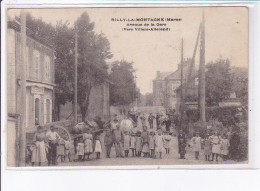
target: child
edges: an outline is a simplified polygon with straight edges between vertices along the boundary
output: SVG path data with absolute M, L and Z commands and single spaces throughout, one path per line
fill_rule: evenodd
M 142 143 L 142 151 L 144 155 L 144 157 L 148 157 L 149 153 L 149 148 L 148 139 L 148 135 L 147 126 L 144 126 L 143 128 L 143 132 L 141 133 Z
M 85 155 L 87 155 L 87 160 L 89 160 L 90 153 L 91 155 L 93 152 L 93 139 L 90 129 L 87 129 L 87 132 L 83 134 L 84 146 L 84 158 L 85 160 Z
M 133 128 L 131 132 L 130 143 L 130 148 L 132 152 L 132 156 L 133 158 L 136 154 L 136 141 L 137 131 L 137 127 Z
M 218 157 L 220 153 L 220 138 L 217 131 L 216 131 L 212 137 L 211 135 L 212 150 L 212 162 L 214 159 L 215 154 L 216 156 L 216 161 L 218 161 Z
M 150 131 L 149 138 L 149 145 L 150 153 L 150 157 L 153 158 L 155 157 L 155 139 L 154 135 L 155 135 L 154 131 Z
M 95 145 L 95 147 L 96 159 L 100 159 L 100 154 L 102 151 L 101 145 L 100 138 L 99 136 L 96 136 Z
M 164 147 L 166 151 L 166 154 L 170 154 L 170 148 L 171 134 L 170 136 L 168 131 L 165 131 L 164 134 L 163 138 L 164 142 Z
M 78 140 L 77 147 L 77 153 L 78 159 L 79 161 L 83 160 L 84 152 L 84 145 L 83 138 L 79 138 Z
M 223 156 L 223 161 L 226 161 L 227 159 L 227 157 L 229 153 L 229 148 L 230 144 L 227 136 L 225 135 L 223 135 L 223 139 L 221 139 L 220 143 L 221 147 L 220 145 L 221 150 L 222 158 Z
M 125 131 L 124 136 L 124 147 L 125 157 L 128 157 L 130 144 L 130 136 L 128 131 Z
M 205 159 L 206 161 L 210 161 L 210 157 L 212 149 L 211 142 L 209 134 L 208 133 L 205 137 L 204 142 L 203 140 L 204 146 L 204 151 Z
M 140 157 L 141 155 L 142 147 L 142 143 L 141 132 L 139 131 L 137 132 L 136 141 L 136 148 L 137 156 Z
M 159 154 L 159 158 L 161 159 L 162 158 L 163 144 L 164 140 L 163 142 L 162 130 L 160 128 L 158 131 L 158 134 L 155 139 L 155 149 L 157 154 Z
M 72 143 L 71 142 L 67 140 L 66 142 L 65 140 L 65 152 L 64 160 L 65 162 L 67 156 L 69 160 L 70 163 L 71 161 L 71 157 L 70 159 L 71 153 Z
M 201 142 L 202 140 L 198 131 L 194 137 L 192 137 L 192 138 L 190 142 L 191 142 L 191 144 L 192 148 L 195 153 L 195 159 L 198 160 L 199 160 L 199 153 L 201 150 Z
M 110 154 L 111 148 L 113 144 L 113 138 L 112 134 L 110 130 L 107 130 L 104 138 L 104 142 L 106 153 L 106 158 L 110 158 Z

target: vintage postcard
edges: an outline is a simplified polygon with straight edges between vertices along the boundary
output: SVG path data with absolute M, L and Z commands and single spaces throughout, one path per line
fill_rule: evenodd
M 8 9 L 6 23 L 7 113 L 7 167 L 40 167 L 111 166 L 125 166 L 202 165 L 249 164 L 248 149 L 248 63 L 248 7 L 132 7 L 54 8 Z

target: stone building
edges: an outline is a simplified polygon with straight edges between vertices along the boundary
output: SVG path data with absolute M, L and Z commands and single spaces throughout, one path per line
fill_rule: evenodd
M 88 119 L 92 119 L 97 116 L 101 117 L 103 119 L 101 120 L 106 120 L 110 119 L 110 96 L 109 98 L 110 92 L 110 84 L 112 84 L 113 83 L 108 80 L 104 80 L 104 82 L 98 85 L 92 87 L 90 94 L 89 101 L 88 111 L 87 116 Z M 72 119 L 73 117 L 72 113 L 73 109 L 73 106 L 71 102 L 67 102 L 65 105 L 61 105 L 60 110 L 60 118 L 61 120 L 66 119 Z M 80 112 L 80 108 L 78 106 L 78 122 L 81 122 L 82 120 Z
M 32 37 L 28 28 L 27 30 L 25 56 L 25 63 L 21 62 L 21 34 L 20 32 L 21 28 L 19 23 L 15 21 L 8 21 L 7 34 L 7 104 L 8 114 L 20 114 L 22 109 L 21 106 L 21 101 L 26 101 L 26 127 L 31 128 L 41 123 L 41 125 L 52 122 L 52 117 L 54 93 L 54 51 L 44 40 L 36 37 Z M 26 67 L 26 100 L 21 100 L 21 70 L 23 63 Z
M 157 75 L 155 80 L 153 80 L 153 97 L 154 95 L 153 104 L 155 106 L 164 106 L 165 108 L 169 108 L 174 109 L 178 108 L 179 100 L 180 98 L 178 92 L 179 87 L 180 89 L 181 81 L 181 66 L 179 63 L 178 68 L 175 72 L 163 72 L 157 71 Z M 187 78 L 189 74 L 190 70 L 191 59 L 186 59 L 184 60 L 183 69 L 183 82 L 187 81 Z M 190 71 L 194 73 L 195 70 Z

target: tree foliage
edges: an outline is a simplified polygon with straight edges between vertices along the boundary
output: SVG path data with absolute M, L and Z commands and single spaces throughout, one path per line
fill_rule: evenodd
M 66 103 L 68 101 L 73 101 L 74 87 L 74 73 L 75 53 L 74 49 L 75 45 L 75 28 L 77 28 L 78 34 L 78 102 L 82 116 L 84 120 L 87 113 L 89 102 L 89 97 L 92 86 L 102 83 L 104 79 L 108 77 L 106 60 L 112 57 L 110 50 L 110 44 L 106 37 L 102 34 L 96 34 L 94 31 L 94 23 L 89 21 L 91 20 L 85 11 L 76 21 L 73 28 L 69 27 L 69 23 L 59 21 L 54 28 L 51 24 L 44 23 L 41 18 L 37 19 L 28 14 L 27 15 L 27 26 L 30 30 L 29 31 L 31 36 L 47 44 L 53 48 L 55 52 L 55 98 L 55 105 L 59 114 L 59 106 Z
M 220 102 L 229 97 L 231 92 L 232 92 L 232 78 L 230 66 L 230 61 L 228 60 L 218 59 L 217 61 L 207 64 L 206 69 L 207 69 L 206 74 L 206 101 L 208 105 L 216 105 Z
M 74 39 L 75 39 L 73 30 L 68 26 L 68 22 L 63 23 L 60 21 L 56 23 L 55 32 L 54 46 L 55 52 L 55 82 L 56 86 L 55 91 L 55 105 L 57 109 L 56 110 L 59 117 L 60 105 L 64 105 L 67 101 L 72 101 L 73 99 L 73 89 L 72 84 L 74 73 L 74 48 L 73 50 L 74 44 Z
M 75 23 L 75 27 L 78 32 L 78 102 L 82 116 L 83 121 L 84 120 L 88 110 L 89 100 L 90 93 L 93 86 L 102 83 L 104 79 L 108 77 L 106 59 L 112 58 L 112 54 L 110 52 L 110 45 L 109 41 L 105 38 L 103 34 L 97 34 L 93 31 L 94 27 L 94 23 L 90 22 L 90 19 L 87 13 L 85 11 L 78 19 Z
M 135 69 L 134 71 L 133 67 L 133 63 L 129 62 L 122 60 L 124 61 L 117 61 L 113 63 L 110 76 L 111 81 L 114 83 L 111 87 L 110 96 L 110 103 L 113 105 L 128 105 L 132 103 L 135 99 L 139 97 L 139 93 L 136 87 L 134 76 Z
M 248 105 L 248 69 L 246 68 L 233 67 L 231 68 L 232 72 L 232 89 L 236 94 L 237 98 L 239 98 L 241 102 L 245 105 Z

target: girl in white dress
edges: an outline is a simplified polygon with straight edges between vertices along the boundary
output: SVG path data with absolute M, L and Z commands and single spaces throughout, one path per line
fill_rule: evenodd
M 229 153 L 229 147 L 230 145 L 229 140 L 225 134 L 223 137 L 223 140 L 222 138 L 220 142 L 221 148 L 221 154 L 222 156 L 224 161 L 228 160 L 227 159 L 227 157 Z
M 211 136 L 212 148 L 212 161 L 214 161 L 214 156 L 216 156 L 216 161 L 218 161 L 218 156 L 219 156 L 221 152 L 220 147 L 220 138 L 218 134 L 218 132 L 215 132 L 213 136 Z
M 101 145 L 100 138 L 101 137 L 97 136 L 95 142 L 95 147 L 96 159 L 100 159 L 100 155 L 102 151 Z
M 160 128 L 158 131 L 158 134 L 155 139 L 155 150 L 158 155 L 159 153 L 159 157 L 161 160 L 162 156 L 163 148 L 163 144 L 164 142 L 162 132 Z
M 201 146 L 202 140 L 198 132 L 197 131 L 196 136 L 192 137 L 191 142 L 190 140 L 190 145 L 191 145 L 193 150 L 195 153 L 195 159 L 198 160 L 199 160 L 199 154 L 201 150 Z
M 76 150 L 77 152 L 78 159 L 79 161 L 83 160 L 84 154 L 84 142 L 82 138 L 80 138 L 78 143 L 77 146 Z
M 84 146 L 84 153 L 85 151 L 84 155 L 84 159 L 86 154 L 87 156 L 87 160 L 89 160 L 90 153 L 91 155 L 93 152 L 93 137 L 90 131 L 90 129 L 88 129 L 86 133 L 83 134 Z

